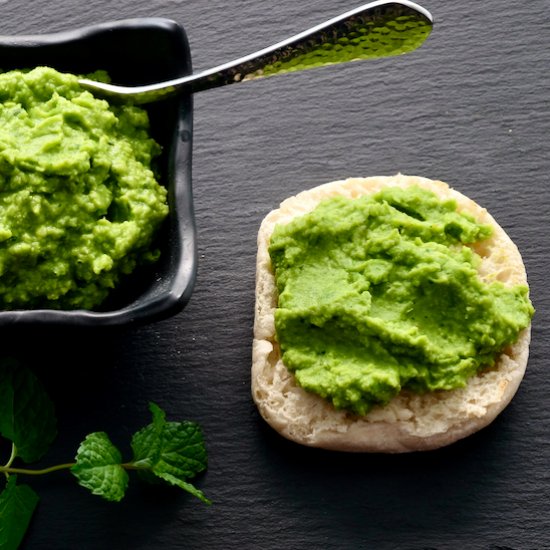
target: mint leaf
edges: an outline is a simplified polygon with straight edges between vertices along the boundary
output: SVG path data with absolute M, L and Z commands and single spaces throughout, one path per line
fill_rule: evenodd
M 189 421 L 179 422 L 166 422 L 164 411 L 154 403 L 149 404 L 153 419 L 152 423 L 140 430 L 133 436 L 131 444 L 134 454 L 132 466 L 151 472 L 158 477 L 189 492 L 206 503 L 210 502 L 201 491 L 186 481 L 205 470 L 207 465 L 207 455 L 201 428 L 198 424 Z
M 17 476 L 13 475 L 9 477 L 6 487 L 0 494 L 0 549 L 5 550 L 16 550 L 19 546 L 25 534 L 38 501 L 38 496 L 28 485 L 16 485 Z
M 154 403 L 149 403 L 149 408 L 152 414 L 153 419 L 152 423 L 140 430 L 133 436 L 131 444 L 134 454 L 133 464 L 137 467 L 151 468 L 156 464 L 160 457 L 162 448 L 161 442 L 166 423 L 164 411 Z
M 211 501 L 205 496 L 203 492 L 190 483 L 185 481 L 179 477 L 168 472 L 157 469 L 154 473 L 161 479 L 188 492 L 194 496 L 198 498 L 203 502 L 207 504 L 211 504 Z
M 57 434 L 56 421 L 54 406 L 37 377 L 29 369 L 10 361 L 3 361 L 0 365 L 0 434 L 14 443 L 17 451 L 17 456 L 21 457 L 27 463 L 39 460 L 46 452 Z
M 112 444 L 105 432 L 97 432 L 88 435 L 78 448 L 76 459 L 76 464 L 70 469 L 81 485 L 90 490 L 93 494 L 101 496 L 110 501 L 120 501 L 124 496 L 128 483 L 128 475 L 121 464 L 121 455 L 117 448 Z
M 13 433 L 13 391 L 12 376 L 14 365 L 10 362 L 4 361 L 0 365 L 0 434 L 11 440 L 11 437 Z

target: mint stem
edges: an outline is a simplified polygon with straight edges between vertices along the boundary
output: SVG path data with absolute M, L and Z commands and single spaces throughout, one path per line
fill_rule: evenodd
M 6 477 L 12 474 L 33 475 L 43 475 L 55 472 L 56 471 L 68 469 L 72 468 L 76 463 L 71 463 L 61 464 L 42 469 L 37 469 L 17 468 L 11 467 L 11 463 L 16 455 L 15 451 L 12 451 L 12 457 L 10 457 L 10 461 L 4 466 L 0 466 L 0 472 L 5 474 Z M 146 467 L 137 465 L 133 463 L 126 463 L 119 465 L 126 470 L 140 470 L 147 469 Z
M 15 444 L 13 443 L 12 442 L 11 453 L 10 458 L 9 459 L 5 466 L 8 467 L 10 467 L 17 455 L 17 449 Z
M 6 466 L 0 467 L 0 471 L 8 475 L 12 474 L 35 475 L 41 475 L 51 473 L 56 471 L 65 469 L 69 469 L 75 465 L 75 463 L 67 463 L 53 466 L 48 468 L 40 469 L 12 468 L 14 467 Z
M 150 469 L 150 466 L 141 465 L 133 462 L 129 462 L 131 463 L 125 463 L 121 464 L 121 467 L 127 470 L 146 470 Z
M 14 443 L 12 443 L 11 448 L 11 453 L 8 461 L 4 467 L 0 467 L 0 471 L 3 471 L 6 479 L 7 481 L 9 478 L 9 473 L 5 471 L 5 469 L 10 467 L 17 455 L 17 449 Z

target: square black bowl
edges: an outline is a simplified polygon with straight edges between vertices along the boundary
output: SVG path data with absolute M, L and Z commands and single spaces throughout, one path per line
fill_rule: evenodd
M 192 95 L 183 95 L 178 98 L 146 106 L 151 121 L 151 134 L 162 147 L 163 151 L 159 160 L 160 183 L 167 187 L 170 213 L 157 238 L 156 244 L 161 253 L 159 261 L 152 266 L 141 268 L 120 282 L 119 286 L 98 310 L 28 310 L 0 311 L 0 326 L 34 325 L 97 326 L 125 325 L 159 320 L 179 312 L 189 300 L 196 275 L 196 234 L 192 196 L 191 171 L 192 147 Z M 0 36 L 0 70 L 24 69 L 48 65 L 60 71 L 81 75 L 98 70 L 107 70 L 114 84 L 139 85 L 171 79 L 191 73 L 190 49 L 184 29 L 174 21 L 160 18 L 140 18 L 101 24 L 61 33 L 33 36 Z

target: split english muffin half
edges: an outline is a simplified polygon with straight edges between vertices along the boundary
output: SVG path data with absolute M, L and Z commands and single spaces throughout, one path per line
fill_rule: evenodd
M 485 209 L 441 181 L 399 174 L 393 177 L 352 178 L 320 185 L 288 199 L 264 218 L 259 231 L 256 273 L 256 299 L 251 379 L 252 396 L 262 417 L 281 435 L 303 445 L 341 451 L 395 453 L 435 449 L 455 442 L 487 426 L 509 403 L 516 392 L 524 375 L 528 358 L 530 338 L 530 326 L 521 331 L 517 340 L 501 352 L 494 365 L 470 378 L 465 387 L 451 390 L 420 393 L 403 390 L 384 406 L 377 405 L 364 415 L 336 409 L 329 401 L 300 387 L 295 376 L 283 363 L 275 329 L 275 314 L 278 304 L 277 286 L 269 252 L 270 239 L 276 224 L 286 224 L 297 217 L 312 211 L 322 200 L 337 196 L 353 198 L 376 193 L 387 187 L 419 187 L 434 192 L 439 198 L 455 200 L 458 211 L 470 214 L 479 223 L 490 225 L 493 229 L 491 237 L 470 246 L 482 259 L 477 273 L 485 281 L 500 281 L 506 285 L 527 284 L 525 268 L 518 249 L 505 232 Z

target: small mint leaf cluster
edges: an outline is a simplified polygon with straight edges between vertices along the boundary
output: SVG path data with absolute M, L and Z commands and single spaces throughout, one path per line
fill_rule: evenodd
M 187 481 L 206 469 L 207 458 L 202 431 L 196 423 L 186 421 L 182 422 L 167 422 L 164 411 L 153 402 L 149 405 L 154 421 L 133 435 L 131 446 L 134 454 L 131 462 L 123 463 L 121 454 L 103 431 L 89 434 L 79 447 L 76 458 L 76 464 L 70 469 L 81 484 L 93 493 L 111 501 L 118 501 L 123 498 L 128 484 L 128 470 L 137 470 L 145 480 L 150 479 L 152 475 L 189 492 L 204 502 L 211 503 L 201 491 Z
M 186 481 L 206 469 L 207 456 L 202 433 L 200 426 L 195 423 L 187 421 L 181 422 L 167 422 L 163 411 L 154 403 L 150 403 L 150 410 L 153 416 L 152 423 L 136 433 L 132 440 L 132 447 L 134 454 L 133 464 L 142 475 L 148 471 L 159 478 L 171 484 L 179 487 L 189 492 L 206 503 L 211 503 L 202 492 Z

